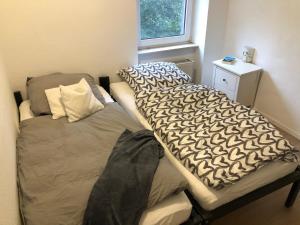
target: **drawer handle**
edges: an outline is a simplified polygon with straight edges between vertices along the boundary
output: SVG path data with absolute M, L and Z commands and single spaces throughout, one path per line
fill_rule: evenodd
M 223 82 L 227 82 L 225 78 L 222 79 Z

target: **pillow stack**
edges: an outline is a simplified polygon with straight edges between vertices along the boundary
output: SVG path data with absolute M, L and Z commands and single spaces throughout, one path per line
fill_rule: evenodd
M 27 81 L 27 88 L 28 98 L 30 99 L 31 107 L 32 112 L 37 116 L 44 115 L 50 115 L 51 111 L 45 94 L 45 90 L 48 89 L 59 87 L 59 85 L 71 85 L 79 82 L 83 78 L 85 79 L 91 88 L 94 95 L 99 101 L 104 102 L 104 99 L 98 89 L 93 77 L 88 74 L 82 73 L 53 73 L 51 74 L 34 77 Z
M 57 119 L 62 117 L 67 116 L 69 122 L 74 122 L 86 117 L 104 108 L 104 106 L 94 95 L 87 81 L 83 77 L 79 83 L 71 85 L 65 86 L 61 85 L 57 88 L 47 89 L 45 91 L 52 114 L 52 119 Z
M 27 81 L 27 91 L 31 104 L 31 109 L 35 116 L 46 115 L 52 115 L 52 119 L 58 119 L 67 116 L 69 122 L 77 121 L 90 115 L 104 108 L 105 101 L 98 88 L 93 78 L 87 74 L 71 74 L 55 73 L 51 74 L 32 78 Z

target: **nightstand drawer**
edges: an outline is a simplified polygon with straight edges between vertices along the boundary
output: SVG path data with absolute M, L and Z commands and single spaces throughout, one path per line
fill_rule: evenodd
M 220 91 L 226 94 L 228 98 L 235 101 L 236 100 L 235 97 L 235 92 L 230 91 L 221 87 L 217 85 L 216 84 L 215 89 Z
M 238 80 L 237 76 L 230 73 L 217 67 L 215 69 L 215 88 L 219 89 L 225 92 L 229 91 L 230 92 L 235 92 L 236 88 L 236 83 L 237 85 Z
M 213 80 L 212 84 L 214 88 L 226 94 L 230 99 L 238 102 L 246 106 L 253 107 L 257 90 L 260 75 L 262 68 L 250 63 L 246 63 L 238 59 L 237 58 L 233 64 L 227 64 L 223 62 L 223 59 L 213 61 L 214 67 L 214 71 L 212 75 L 213 76 Z

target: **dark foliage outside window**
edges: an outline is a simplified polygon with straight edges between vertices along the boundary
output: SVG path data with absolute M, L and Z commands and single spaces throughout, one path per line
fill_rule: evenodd
M 140 22 L 141 38 L 142 40 L 158 38 L 170 37 L 184 35 L 185 29 L 186 0 L 140 0 Z

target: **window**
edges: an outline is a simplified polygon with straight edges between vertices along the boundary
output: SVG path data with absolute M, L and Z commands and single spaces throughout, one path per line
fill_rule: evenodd
M 139 9 L 140 19 L 139 23 L 140 33 L 140 47 L 149 46 L 159 45 L 163 45 L 181 42 L 189 41 L 190 37 L 190 32 L 192 13 L 192 0 L 139 0 Z

